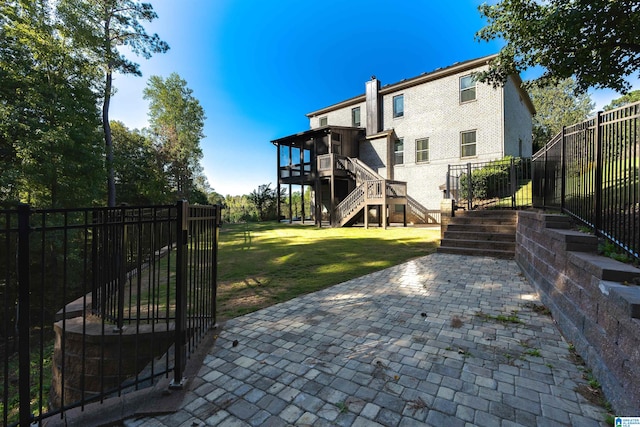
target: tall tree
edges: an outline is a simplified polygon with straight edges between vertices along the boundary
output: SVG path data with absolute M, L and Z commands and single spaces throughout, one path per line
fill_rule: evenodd
M 95 63 L 104 72 L 104 83 L 102 89 L 102 122 L 106 154 L 108 191 L 107 202 L 109 206 L 115 206 L 116 198 L 115 176 L 113 160 L 113 147 L 109 116 L 110 100 L 113 93 L 113 72 L 142 76 L 138 64 L 127 59 L 119 49 L 125 46 L 136 54 L 148 59 L 155 53 L 163 53 L 169 49 L 168 44 L 160 39 L 157 34 L 148 35 L 142 23 L 152 21 L 158 17 L 151 4 L 132 0 L 59 0 L 58 11 L 66 26 L 81 46 L 85 47 Z
M 502 39 L 507 43 L 492 62 L 489 71 L 480 75 L 481 80 L 499 84 L 505 81 L 507 76 L 535 66 L 544 66 L 544 73 L 536 83 L 542 85 L 556 83 L 567 78 L 575 76 L 577 90 L 585 91 L 589 88 L 609 88 L 622 92 L 629 90 L 630 86 L 627 78 L 640 70 L 640 3 L 636 0 L 550 0 L 546 1 L 532 0 L 503 0 L 493 5 L 485 3 L 479 7 L 480 13 L 488 19 L 488 24 L 477 33 L 476 37 L 482 40 Z
M 1 5 L 2 27 L 0 69 L 2 80 L 0 92 L 0 113 L 3 117 L 0 126 L 0 156 L 6 165 L 11 165 L 1 176 L 2 197 L 8 200 L 28 202 L 39 207 L 67 207 L 93 203 L 98 197 L 97 182 L 103 174 L 101 158 L 103 154 L 99 140 L 97 99 L 93 90 L 93 68 L 81 57 L 75 54 L 72 43 L 62 35 L 50 9 L 50 2 L 46 0 L 30 1 L 21 0 Z
M 117 202 L 137 205 L 152 204 L 161 204 L 173 202 L 169 192 L 168 183 L 161 164 L 158 159 L 157 153 L 151 139 L 138 130 L 129 130 L 122 122 L 112 121 L 111 125 L 114 149 L 114 171 L 117 194 Z
M 577 93 L 576 83 L 571 77 L 560 82 L 556 85 L 542 87 L 534 86 L 530 87 L 529 94 L 537 112 L 533 119 L 533 140 L 534 150 L 540 149 L 565 126 L 571 125 L 586 120 L 593 110 L 594 104 L 587 93 Z
M 197 99 L 193 95 L 193 91 L 187 87 L 187 83 L 177 73 L 172 73 L 166 80 L 159 76 L 151 76 L 144 91 L 144 98 L 149 100 L 149 114 L 150 130 L 157 146 L 172 188 L 176 197 L 188 199 L 196 188 L 195 181 L 197 176 L 201 173 L 200 160 L 202 156 L 200 141 L 204 136 L 203 132 L 205 116 L 204 110 Z

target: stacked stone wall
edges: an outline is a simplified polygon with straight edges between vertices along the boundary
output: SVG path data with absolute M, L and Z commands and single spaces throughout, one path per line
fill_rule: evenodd
M 634 285 L 640 276 L 640 270 L 629 265 L 597 255 L 597 237 L 571 229 L 571 222 L 568 217 L 523 210 L 518 216 L 516 254 L 516 260 L 532 285 L 539 291 L 541 299 L 551 311 L 556 322 L 568 341 L 573 344 L 602 386 L 605 394 L 618 414 L 637 414 L 640 407 L 640 286 Z

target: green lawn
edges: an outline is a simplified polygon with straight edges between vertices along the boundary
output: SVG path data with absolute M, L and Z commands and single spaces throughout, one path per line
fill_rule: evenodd
M 311 292 L 372 272 L 392 266 L 413 258 L 433 253 L 438 245 L 440 237 L 440 228 L 391 227 L 386 230 L 377 228 L 318 228 L 311 226 L 272 223 L 224 224 L 220 233 L 218 275 L 218 319 L 227 319 L 240 315 Z

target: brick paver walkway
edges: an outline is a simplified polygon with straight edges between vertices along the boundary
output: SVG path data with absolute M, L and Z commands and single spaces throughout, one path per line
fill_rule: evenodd
M 592 404 L 574 390 L 585 382 L 581 367 L 572 362 L 568 346 L 559 333 L 551 317 L 540 312 L 539 300 L 514 261 L 444 254 L 433 254 L 228 321 L 185 397 L 181 410 L 174 414 L 129 420 L 125 424 L 130 427 L 175 426 L 405 426 L 604 426 L 604 409 Z

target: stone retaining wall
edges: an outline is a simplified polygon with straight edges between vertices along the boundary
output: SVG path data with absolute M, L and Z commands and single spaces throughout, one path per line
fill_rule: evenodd
M 518 216 L 516 254 L 515 259 L 532 285 L 537 288 L 543 303 L 551 310 L 553 317 L 567 340 L 573 344 L 601 384 L 607 398 L 618 415 L 637 416 L 640 411 L 640 287 L 633 284 L 640 276 L 640 270 L 615 260 L 597 255 L 597 237 L 572 230 L 570 218 L 562 215 L 553 215 L 530 211 L 521 211 Z
M 51 395 L 51 405 L 56 408 L 99 396 L 103 393 L 121 386 L 128 380 L 132 379 L 144 369 L 151 360 L 166 353 L 174 338 L 174 328 L 172 323 L 165 331 L 151 325 L 140 325 L 136 327 L 126 327 L 123 331 L 114 333 L 108 324 L 105 332 L 101 320 L 82 317 L 73 318 L 59 321 L 54 324 L 55 338 Z

